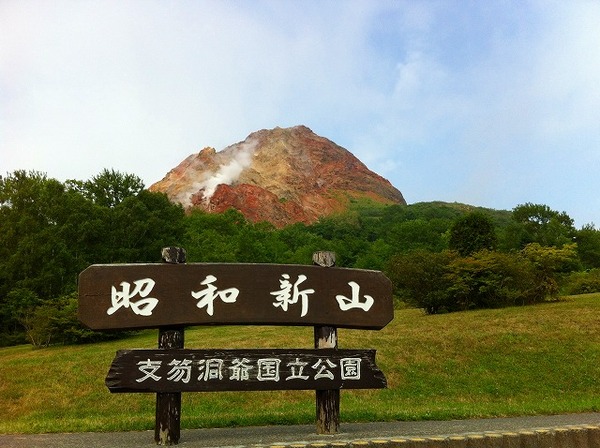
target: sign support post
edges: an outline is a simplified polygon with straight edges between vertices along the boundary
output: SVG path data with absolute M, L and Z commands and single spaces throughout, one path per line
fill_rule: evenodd
M 181 392 L 175 392 L 171 393 L 156 393 L 155 442 L 159 445 L 167 445 L 178 444 L 180 436 L 181 402 Z M 158 344 L 160 350 L 184 349 L 184 326 L 178 327 L 159 327 Z M 176 264 L 186 262 L 186 251 L 182 248 L 170 247 L 162 249 L 162 260 L 165 263 Z
M 340 418 L 340 389 L 332 389 L 330 390 L 316 390 L 316 428 L 317 434 L 335 434 L 339 432 Z M 338 343 L 337 328 L 332 326 L 314 326 L 314 339 L 315 349 L 338 349 Z M 336 261 L 334 252 L 322 251 L 313 253 L 313 264 L 323 267 L 334 267 Z

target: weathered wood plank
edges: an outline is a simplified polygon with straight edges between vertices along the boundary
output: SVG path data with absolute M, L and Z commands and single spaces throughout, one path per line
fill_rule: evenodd
M 380 271 L 338 268 L 333 267 L 325 269 L 317 266 L 261 264 L 200 264 L 146 264 L 92 265 L 81 273 L 79 279 L 79 320 L 94 330 L 111 329 L 153 328 L 168 326 L 241 324 L 272 325 L 328 325 L 337 327 L 379 329 L 384 327 L 393 317 L 392 284 Z
M 104 381 L 111 392 L 199 392 L 222 391 L 368 389 L 388 387 L 385 377 L 375 362 L 376 350 L 330 349 L 309 350 L 297 349 L 189 350 L 119 350 Z

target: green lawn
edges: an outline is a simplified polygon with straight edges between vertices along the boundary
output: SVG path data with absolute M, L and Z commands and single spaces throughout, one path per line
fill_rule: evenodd
M 382 331 L 339 330 L 339 348 L 376 348 L 378 364 L 388 379 L 389 389 L 341 392 L 341 422 L 365 421 L 445 419 L 600 411 L 600 293 L 566 298 L 560 302 L 532 306 L 428 316 L 415 309 L 398 310 L 393 322 Z M 0 349 L 0 407 L 3 417 L 0 423 L 0 433 L 24 433 L 132 430 L 152 429 L 154 425 L 155 394 L 110 394 L 103 382 L 116 350 L 123 348 L 156 348 L 157 331 L 146 331 L 132 338 L 107 343 L 39 349 L 23 346 Z M 223 426 L 310 423 L 314 422 L 314 391 L 288 392 L 217 393 L 188 393 L 183 395 L 182 428 Z M 206 327 L 186 329 L 186 348 L 312 348 L 312 328 L 278 327 Z

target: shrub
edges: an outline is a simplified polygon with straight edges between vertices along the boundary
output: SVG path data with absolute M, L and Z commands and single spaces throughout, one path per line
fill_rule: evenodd
M 392 257 L 386 272 L 394 285 L 397 296 L 405 302 L 423 309 L 429 314 L 484 308 L 494 308 L 507 306 L 532 304 L 556 298 L 558 294 L 558 276 L 572 268 L 577 259 L 574 246 L 565 245 L 563 248 L 543 247 L 535 243 L 518 252 L 506 253 L 484 250 L 462 257 L 456 252 L 450 251 L 435 253 L 424 251 L 416 251 Z
M 449 231 L 449 248 L 456 251 L 462 256 L 468 256 L 485 249 L 492 250 L 496 248 L 497 244 L 497 238 L 493 221 L 489 216 L 480 212 L 473 212 L 459 218 L 454 222 Z
M 564 290 L 565 293 L 571 295 L 600 292 L 600 269 L 594 269 L 584 272 L 575 272 L 570 275 L 567 280 L 567 283 Z
M 93 342 L 118 338 L 131 333 L 123 332 L 98 332 L 90 330 L 82 325 L 79 321 L 77 315 L 78 302 L 77 293 L 72 293 L 58 298 L 38 306 L 32 314 L 28 316 L 24 323 L 27 336 L 32 345 L 36 347 L 44 347 L 57 344 L 71 344 Z
M 520 304 L 528 304 L 536 301 L 531 292 L 535 287 L 535 272 L 531 263 L 519 254 L 509 254 L 484 250 L 467 257 L 456 258 L 448 267 L 446 277 L 450 285 L 448 293 L 453 303 L 453 310 L 463 310 L 485 308 L 495 308 Z
M 446 251 L 437 253 L 421 250 L 417 250 L 409 253 L 395 256 L 390 261 L 386 270 L 387 275 L 393 283 L 397 296 L 404 302 L 423 309 L 429 314 L 452 311 L 447 291 L 451 285 L 445 275 L 449 265 L 458 256 L 456 252 Z
M 546 246 L 542 246 L 537 243 L 530 243 L 521 252 L 523 256 L 529 260 L 534 266 L 536 274 L 536 283 L 533 299 L 534 303 L 549 299 L 557 300 L 560 288 L 557 280 L 560 276 L 578 269 L 579 263 L 575 244 L 566 244 L 561 248 Z

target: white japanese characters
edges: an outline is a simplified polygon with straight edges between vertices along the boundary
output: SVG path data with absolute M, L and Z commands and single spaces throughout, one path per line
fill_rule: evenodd
M 148 297 L 157 283 L 151 278 L 143 278 L 132 282 L 133 284 L 124 281 L 119 284 L 120 290 L 115 285 L 111 286 L 111 306 L 106 310 L 107 315 L 112 315 L 121 308 L 129 308 L 138 316 L 151 316 L 154 310 L 159 303 L 159 299 L 154 297 Z M 312 288 L 301 289 L 301 285 L 307 281 L 308 277 L 303 274 L 298 275 L 296 279 L 292 279 L 290 274 L 284 273 L 279 279 L 279 289 L 270 292 L 269 294 L 274 296 L 273 307 L 278 308 L 283 312 L 289 312 L 293 306 L 300 304 L 300 317 L 305 317 L 309 312 L 309 297 L 317 292 Z M 238 288 L 232 287 L 220 290 L 216 285 L 218 281 L 216 276 L 209 274 L 199 284 L 204 287 L 196 291 L 190 291 L 191 297 L 197 301 L 196 306 L 200 309 L 204 309 L 209 316 L 213 316 L 215 311 L 214 302 L 218 299 L 227 304 L 233 304 L 237 302 L 241 292 Z M 335 298 L 341 311 L 346 311 L 352 309 L 360 309 L 368 313 L 374 303 L 374 297 L 365 294 L 361 297 L 360 286 L 357 282 L 349 281 L 350 297 L 338 293 Z
M 154 374 L 161 368 L 162 361 L 152 361 L 149 359 L 146 361 L 141 361 L 137 363 L 139 370 L 145 375 L 135 380 L 140 383 L 148 379 L 151 379 L 155 381 L 158 381 L 162 378 Z
M 295 283 L 292 285 L 289 274 L 282 274 L 282 278 L 279 280 L 281 289 L 270 293 L 272 295 L 274 295 L 276 300 L 273 304 L 276 307 L 280 307 L 282 310 L 287 312 L 289 304 L 296 304 L 300 299 L 302 304 L 301 313 L 301 317 L 305 317 L 308 312 L 308 296 L 314 293 L 315 289 L 310 289 L 300 290 L 298 286 L 308 278 L 304 275 L 299 275 Z
M 120 307 L 129 308 L 136 314 L 143 316 L 149 316 L 159 302 L 157 298 L 147 297 L 155 286 L 155 282 L 151 277 L 133 281 L 134 287 L 131 291 L 131 284 L 127 282 L 120 282 L 120 291 L 113 285 L 111 289 L 111 300 L 112 306 L 107 310 L 107 314 L 111 315 L 117 311 Z M 140 299 L 135 302 L 131 300 L 139 295 Z
M 206 359 L 198 362 L 199 372 L 198 380 L 204 379 L 204 381 L 213 380 L 222 380 L 223 378 L 222 370 L 224 361 L 221 359 Z
M 364 311 L 368 311 L 372 306 L 374 302 L 373 297 L 368 295 L 364 295 L 365 302 L 360 302 L 360 286 L 356 282 L 352 281 L 348 283 L 352 290 L 352 297 L 348 298 L 342 295 L 336 295 L 336 299 L 338 302 L 340 309 L 343 311 L 354 308 L 359 308 Z
M 250 379 L 250 370 L 255 368 L 248 363 L 252 362 L 246 358 L 241 359 L 237 358 L 233 360 L 232 364 L 229 368 L 231 372 L 230 377 L 231 380 L 240 381 L 246 381 Z
M 191 377 L 192 360 L 185 359 L 181 360 L 174 359 L 167 365 L 172 366 L 171 370 L 167 373 L 169 381 L 173 381 L 177 382 L 180 381 L 187 384 L 190 381 Z
M 240 291 L 236 288 L 230 288 L 223 290 L 219 290 L 212 284 L 218 279 L 212 275 L 207 275 L 205 279 L 201 283 L 201 285 L 206 285 L 205 289 L 198 291 L 192 291 L 191 294 L 194 299 L 199 299 L 197 306 L 198 308 L 202 308 L 206 307 L 206 311 L 208 315 L 213 316 L 214 312 L 214 301 L 219 298 L 226 303 L 235 303 Z
M 338 364 L 326 357 L 320 358 L 315 362 L 296 357 L 292 359 L 283 359 L 279 357 L 260 358 L 253 361 L 243 357 L 228 361 L 222 358 L 208 358 L 195 361 L 191 359 L 173 359 L 165 364 L 163 369 L 163 361 L 148 359 L 138 362 L 137 366 L 141 376 L 135 380 L 138 384 L 146 381 L 157 382 L 164 378 L 169 382 L 181 382 L 186 384 L 194 380 L 199 382 L 228 381 L 246 382 L 251 381 L 267 382 L 320 380 L 361 380 L 361 358 L 353 357 L 340 359 Z
M 308 380 L 310 376 L 306 375 L 303 375 L 304 369 L 309 363 L 300 361 L 300 360 L 297 356 L 294 361 L 287 363 L 287 366 L 291 368 L 291 373 L 286 379 L 286 381 L 293 380 L 293 379 Z
M 280 378 L 279 371 L 281 360 L 276 358 L 264 358 L 257 361 L 258 370 L 257 379 L 259 381 L 270 381 L 279 382 Z

